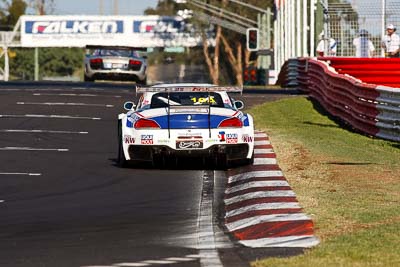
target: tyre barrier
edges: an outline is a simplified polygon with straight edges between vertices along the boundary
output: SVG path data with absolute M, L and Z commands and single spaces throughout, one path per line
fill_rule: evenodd
M 384 59 L 355 59 L 360 66 L 367 65 L 356 70 L 356 63 L 351 64 L 353 58 L 299 58 L 290 60 L 296 62 L 298 75 L 295 82 L 292 81 L 294 77 L 290 77 L 290 82 L 297 83 L 300 90 L 301 90 L 320 103 L 322 107 L 332 115 L 343 121 L 358 131 L 367 135 L 389 140 L 394 141 L 400 141 L 400 88 L 396 88 L 385 85 L 378 85 L 365 82 L 348 74 L 344 73 L 346 69 L 353 70 L 348 72 L 359 74 L 364 69 L 365 73 L 357 76 L 360 78 L 370 77 L 366 80 L 377 82 L 386 81 L 385 84 L 400 86 L 400 76 L 394 76 L 386 80 L 378 76 L 383 70 L 371 70 L 371 66 L 367 64 L 370 61 L 375 64 L 374 69 L 378 69 L 381 63 L 382 69 L 390 72 L 390 66 L 393 70 L 395 65 L 400 66 L 400 60 Z M 283 76 L 280 81 L 285 85 L 287 81 L 288 76 Z M 285 64 L 283 73 L 289 72 L 289 64 Z M 339 73 L 333 66 L 340 66 Z
M 266 134 L 262 132 L 256 132 L 255 139 L 255 149 L 254 164 L 252 165 L 228 171 L 228 183 L 225 192 L 224 205 L 225 203 L 225 226 L 228 232 L 241 244 L 247 247 L 259 248 L 262 247 L 289 247 L 308 248 L 316 245 L 320 242 L 314 235 L 314 225 L 312 219 L 303 213 L 295 195 L 279 167 L 276 160 L 276 156 Z

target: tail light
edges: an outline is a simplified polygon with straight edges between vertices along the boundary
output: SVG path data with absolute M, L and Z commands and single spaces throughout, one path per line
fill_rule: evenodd
M 221 122 L 218 127 L 219 128 L 239 128 L 243 126 L 243 124 L 241 120 L 235 117 L 227 119 L 226 119 Z
M 155 128 L 159 129 L 160 127 L 154 120 L 146 119 L 140 119 L 134 123 L 134 128 L 138 129 L 143 128 Z
M 257 81 L 257 73 L 256 69 L 252 69 L 250 72 L 251 80 L 253 81 Z
M 136 60 L 130 59 L 129 62 L 129 68 L 135 70 L 139 70 L 141 68 L 142 62 L 138 60 Z
M 90 65 L 92 69 L 97 69 L 102 68 L 103 62 L 104 61 L 100 58 L 93 58 L 95 59 L 90 59 Z

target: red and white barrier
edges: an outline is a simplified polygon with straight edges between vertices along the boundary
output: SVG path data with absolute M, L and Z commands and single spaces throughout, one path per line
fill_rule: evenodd
M 225 193 L 225 227 L 242 245 L 250 247 L 295 247 L 308 248 L 316 245 L 320 242 L 314 235 L 312 218 L 303 213 L 294 193 L 276 162 L 276 156 L 270 143 L 268 137 L 265 133 L 257 132 L 255 139 L 255 160 L 253 165 L 229 171 L 229 178 Z
M 367 83 L 365 81 L 379 82 L 383 84 L 394 85 L 400 86 L 400 76 L 396 75 L 397 71 L 396 66 L 400 67 L 400 59 L 389 59 L 377 58 L 373 59 L 335 58 L 321 58 L 315 59 L 302 58 L 298 59 L 291 59 L 290 63 L 284 65 L 284 69 L 280 78 L 282 84 L 287 85 L 288 80 L 291 84 L 295 84 L 312 98 L 316 100 L 330 113 L 350 125 L 355 129 L 365 134 L 394 141 L 400 141 L 400 88 L 395 88 L 386 86 Z M 289 75 L 296 67 L 297 80 L 293 82 L 293 74 Z M 354 75 L 358 75 L 358 78 L 345 74 L 346 71 Z M 385 71 L 393 75 L 389 75 L 379 76 Z M 368 65 L 370 59 L 370 65 Z

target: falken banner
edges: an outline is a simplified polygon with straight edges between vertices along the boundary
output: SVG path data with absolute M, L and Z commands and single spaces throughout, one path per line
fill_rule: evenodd
M 181 17 L 151 16 L 92 16 L 76 15 L 58 16 L 54 15 L 38 16 L 33 16 L 25 15 L 21 17 L 21 45 L 24 47 L 84 47 L 87 45 L 99 45 L 145 47 L 161 47 L 182 46 L 191 47 L 201 45 L 201 37 L 193 35 Z

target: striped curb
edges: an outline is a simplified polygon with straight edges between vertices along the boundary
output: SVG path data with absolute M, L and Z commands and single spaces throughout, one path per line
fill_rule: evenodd
M 279 167 L 277 164 L 276 155 L 267 135 L 262 132 L 256 132 L 254 141 L 255 147 L 254 154 L 255 152 L 254 164 L 234 170 L 228 171 L 228 182 L 226 187 L 224 200 L 225 208 L 225 227 L 235 238 L 242 245 L 255 248 L 264 247 L 293 247 L 308 248 L 319 244 L 318 238 L 314 236 L 314 225 L 312 219 L 303 213 L 294 193 Z

